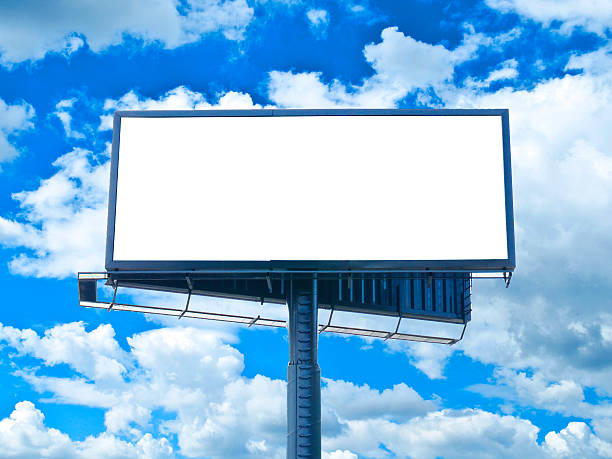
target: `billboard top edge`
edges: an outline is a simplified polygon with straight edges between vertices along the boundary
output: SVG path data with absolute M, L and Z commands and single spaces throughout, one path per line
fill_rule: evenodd
M 335 109 L 235 109 L 227 110 L 217 109 L 195 110 L 119 110 L 115 112 L 115 117 L 183 117 L 216 116 L 220 117 L 229 116 L 352 116 L 435 116 L 507 116 L 510 111 L 506 108 L 480 109 L 349 109 L 337 108 Z

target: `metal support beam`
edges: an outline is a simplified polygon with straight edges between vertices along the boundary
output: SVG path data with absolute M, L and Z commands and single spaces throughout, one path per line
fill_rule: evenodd
M 289 339 L 289 354 L 287 400 L 287 459 L 307 458 L 321 459 L 321 398 L 320 371 L 317 361 L 317 340 L 318 336 L 317 313 L 317 277 L 306 280 L 298 279 L 292 280 L 288 301 L 289 315 L 288 329 Z

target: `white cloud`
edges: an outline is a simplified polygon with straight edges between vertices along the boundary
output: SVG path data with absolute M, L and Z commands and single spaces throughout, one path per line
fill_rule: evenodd
M 309 9 L 306 14 L 309 21 L 315 27 L 323 24 L 327 24 L 329 20 L 327 11 L 322 9 Z
M 85 331 L 82 321 L 59 325 L 51 329 L 46 330 L 43 337 L 28 329 L 22 330 L 0 325 L 0 337 L 22 354 L 28 354 L 45 361 L 48 366 L 63 363 L 70 365 L 74 370 L 87 377 L 94 380 L 111 382 L 120 380 L 126 370 L 125 366 L 127 357 L 114 338 L 114 330 L 109 324 L 101 325 L 89 332 Z
M 358 456 L 348 450 L 337 450 L 330 453 L 324 452 L 322 456 L 323 459 L 358 459 Z
M 180 86 L 165 93 L 157 99 L 141 99 L 133 90 L 127 93 L 118 99 L 107 99 L 104 104 L 104 113 L 101 117 L 100 130 L 108 130 L 112 129 L 112 120 L 113 112 L 117 110 L 193 110 L 216 109 L 250 109 L 263 108 L 259 105 L 253 103 L 250 95 L 232 91 L 227 92 L 219 95 L 215 104 L 209 103 L 203 94 L 189 89 L 184 86 Z
M 430 343 L 408 342 L 396 340 L 390 340 L 385 342 L 387 352 L 405 354 L 412 365 L 421 371 L 431 379 L 446 379 L 445 367 L 449 359 L 456 349 L 456 347 L 441 345 L 430 345 Z M 399 332 L 420 334 L 434 336 L 459 337 L 463 327 L 459 325 L 452 324 L 442 324 L 434 322 L 403 320 Z M 393 327 L 381 327 L 380 324 L 378 328 L 393 329 Z M 372 328 L 372 324 L 368 327 Z
M 356 105 L 353 100 L 355 95 L 347 93 L 346 87 L 336 80 L 329 85 L 327 85 L 321 81 L 321 73 L 317 72 L 305 72 L 299 73 L 275 71 L 271 71 L 269 75 L 268 90 L 269 98 L 276 104 L 282 107 L 309 108 L 351 107 Z
M 0 327 L 0 340 L 5 341 L 22 355 L 29 355 L 42 360 L 47 367 L 63 362 L 76 370 L 75 377 L 60 377 L 40 376 L 29 370 L 16 372 L 41 393 L 52 393 L 54 402 L 104 408 L 107 434 L 141 438 L 152 421 L 152 411 L 157 409 L 176 414 L 175 420 L 161 421 L 159 427 L 163 432 L 176 434 L 183 454 L 200 458 L 204 453 L 216 457 L 239 457 L 246 454 L 248 441 L 265 442 L 279 449 L 278 440 L 284 430 L 284 420 L 277 415 L 284 410 L 284 382 L 270 380 L 262 376 L 247 380 L 240 377 L 243 367 L 243 357 L 238 351 L 222 342 L 217 334 L 192 328 L 159 329 L 137 334 L 127 340 L 131 351 L 126 353 L 120 349 L 110 325 L 103 325 L 89 332 L 85 331 L 82 323 L 62 324 L 48 330 L 42 338 L 31 330 L 20 330 L 9 327 Z M 244 442 L 236 442 L 236 431 L 243 432 Z
M 566 66 L 565 70 L 581 70 L 585 71 L 590 75 L 599 76 L 609 74 L 611 70 L 612 52 L 612 44 L 608 44 L 596 50 L 585 54 L 572 54 Z
M 551 411 L 555 411 L 560 407 L 564 408 L 573 405 L 580 405 L 584 400 L 584 394 L 581 386 L 574 381 L 568 380 L 562 380 L 558 382 L 548 383 L 542 379 L 541 375 L 537 374 L 531 377 L 521 372 L 506 376 L 521 399 L 526 400 L 529 406 L 538 407 L 544 407 Z
M 71 125 L 72 117 L 70 111 L 76 101 L 76 98 L 62 100 L 56 104 L 56 110 L 53 114 L 58 117 L 62 124 L 65 133 L 67 138 L 76 139 L 81 139 L 85 137 L 83 133 L 73 130 Z
M 0 436 L 3 446 L 2 453 L 6 457 L 33 457 L 37 455 L 51 457 L 69 457 L 72 448 L 72 444 L 68 436 L 55 429 L 48 429 L 43 425 L 44 415 L 36 409 L 31 402 L 21 402 L 16 405 L 14 410 L 9 417 L 0 421 Z
M 0 97 L 0 163 L 10 161 L 19 155 L 19 151 L 14 144 L 14 137 L 18 136 L 20 132 L 33 128 L 32 120 L 35 113 L 33 107 L 25 102 L 18 103 L 11 105 L 8 104 Z
M 346 86 L 336 79 L 328 85 L 321 81 L 321 74 L 316 72 L 307 72 L 299 73 L 274 71 L 270 72 L 268 85 L 269 97 L 275 104 L 284 107 L 307 108 L 354 107 L 384 108 L 394 106 L 411 91 L 441 86 L 452 80 L 455 66 L 474 57 L 479 46 L 495 41 L 470 32 L 456 49 L 450 50 L 439 44 L 434 45 L 418 41 L 400 32 L 397 27 L 389 27 L 382 30 L 380 43 L 365 45 L 364 52 L 365 60 L 372 66 L 376 73 L 363 81 L 360 86 Z
M 396 457 L 401 458 L 410 457 L 415 459 L 441 457 L 466 458 L 505 458 L 526 457 L 535 458 L 544 456 L 536 440 L 538 429 L 528 421 L 510 416 L 503 416 L 479 410 L 465 409 L 467 410 L 444 410 L 430 413 L 423 417 L 414 418 L 406 423 L 396 423 L 379 419 L 372 419 L 347 422 L 343 433 L 337 437 L 325 439 L 326 448 L 346 448 L 360 456 L 385 458 Z
M 63 363 L 75 369 L 75 375 L 62 377 L 41 376 L 30 370 L 17 372 L 38 391 L 52 394 L 51 401 L 105 409 L 106 432 L 77 443 L 65 434 L 43 425 L 43 414 L 27 401 L 18 404 L 13 414 L 0 422 L 0 442 L 13 448 L 8 450 L 17 457 L 42 456 L 44 451 L 50 457 L 98 457 L 105 451 L 108 457 L 171 457 L 172 451 L 165 436 L 176 435 L 181 454 L 190 457 L 285 457 L 286 382 L 259 375 L 249 378 L 241 376 L 244 366 L 242 354 L 222 341 L 218 334 L 190 328 L 164 328 L 139 333 L 128 339 L 129 351 L 122 351 L 109 324 L 87 332 L 80 323 L 57 325 L 40 336 L 31 330 L 0 326 L 0 339 L 23 355 L 37 357 L 47 367 Z M 537 443 L 538 428 L 526 420 L 475 409 L 439 410 L 434 402 L 424 399 L 403 383 L 381 391 L 343 381 L 326 380 L 322 392 L 323 410 L 324 456 L 330 459 L 364 457 L 400 457 L 428 458 L 441 456 L 462 458 L 515 457 L 557 457 L 559 451 L 574 452 L 574 457 L 586 451 L 606 452 L 611 445 L 580 423 L 571 423 L 563 431 L 549 433 L 543 446 Z M 108 368 L 122 367 L 118 377 L 108 378 L 101 365 Z M 146 432 L 155 428 L 163 436 L 156 439 Z M 152 415 L 156 409 L 166 413 L 162 420 Z M 93 354 L 92 363 L 83 361 L 86 354 Z
M 400 32 L 397 27 L 390 27 L 383 30 L 381 34 L 382 41 L 377 44 L 369 44 L 364 47 L 364 55 L 367 62 L 372 65 L 377 74 L 376 79 L 378 84 L 400 88 L 405 92 L 418 88 L 433 86 L 452 78 L 455 65 L 471 57 L 476 48 L 471 43 L 471 39 L 456 49 L 452 51 L 441 45 L 434 45 L 418 41 Z
M 612 457 L 612 443 L 607 442 L 597 437 L 585 423 L 581 422 L 570 422 L 566 428 L 561 430 L 559 433 L 551 432 L 546 435 L 545 440 L 544 449 L 551 457 L 560 458 L 573 458 L 577 457 L 586 458 L 593 458 Z
M 402 383 L 395 385 L 390 389 L 386 389 L 381 392 L 372 389 L 367 385 L 357 386 L 349 382 L 324 379 L 325 384 L 324 395 L 326 408 L 338 413 L 342 419 L 353 420 L 371 418 L 391 419 L 401 421 L 417 416 L 436 409 L 436 404 L 428 400 L 423 400 L 419 394 L 411 388 Z M 354 403 L 356 399 L 360 403 Z
M 150 434 L 146 434 L 133 443 L 122 440 L 110 434 L 102 434 L 96 437 L 91 435 L 82 441 L 73 441 L 65 434 L 58 430 L 44 425 L 44 415 L 30 402 L 24 401 L 16 404 L 14 411 L 6 418 L 0 420 L 0 443 L 3 447 L 0 451 L 0 457 L 5 458 L 29 459 L 35 457 L 42 457 L 52 459 L 120 459 L 128 457 L 142 459 L 169 459 L 175 457 L 172 449 L 167 439 L 155 439 Z
M 0 63 L 9 66 L 20 62 L 40 60 L 49 52 L 70 54 L 82 46 L 85 40 L 93 52 L 100 52 L 111 46 L 121 44 L 129 36 L 150 43 L 156 42 L 167 48 L 175 48 L 184 44 L 197 41 L 207 33 L 221 32 L 228 40 L 242 40 L 246 28 L 255 13 L 245 0 L 188 0 L 180 5 L 170 0 L 161 0 L 153 3 L 143 0 L 126 3 L 119 0 L 84 3 L 78 0 L 68 0 L 52 6 L 43 0 L 26 4 L 19 2 L 3 3 L 0 9 Z
M 490 73 L 486 80 L 488 82 L 492 82 L 496 81 L 505 80 L 515 79 L 518 75 L 518 71 L 516 70 L 518 63 L 515 59 L 511 59 L 502 63 L 501 68 L 495 70 Z
M 486 0 L 487 5 L 503 12 L 515 12 L 524 17 L 540 22 L 549 27 L 552 21 L 561 21 L 562 25 L 560 30 L 565 33 L 569 33 L 576 27 L 582 27 L 587 30 L 603 35 L 609 30 L 612 23 L 612 4 L 607 0 L 557 0 L 553 1 L 547 0 Z
M 341 0 L 337 3 L 343 7 L 350 16 L 352 20 L 362 22 L 368 25 L 371 25 L 390 20 L 382 11 L 377 8 L 377 4 L 368 0 Z
M 13 198 L 19 203 L 22 213 L 14 219 L 0 217 L 0 243 L 6 247 L 18 247 L 21 252 L 10 261 L 11 272 L 38 277 L 63 277 L 73 274 L 79 270 L 102 270 L 104 265 L 104 244 L 106 229 L 106 207 L 109 178 L 109 165 L 105 154 L 96 155 L 84 149 L 75 148 L 73 151 L 58 158 L 53 164 L 59 171 L 49 178 L 41 181 L 37 189 L 13 194 Z
M 306 12 L 306 16 L 309 22 L 310 27 L 314 34 L 319 37 L 323 38 L 326 34 L 327 27 L 329 23 L 329 15 L 327 11 L 323 9 L 316 9 L 312 8 Z
M 489 87 L 492 83 L 502 81 L 508 82 L 517 78 L 519 74 L 517 69 L 518 65 L 518 61 L 515 59 L 510 59 L 501 63 L 499 67 L 491 71 L 487 77 L 483 79 L 476 79 L 472 77 L 468 77 L 464 83 L 464 85 L 473 89 L 477 89 Z
M 501 368 L 494 370 L 494 377 L 489 384 L 476 384 L 467 388 L 486 397 L 498 397 L 503 399 L 507 402 L 513 402 L 522 406 L 546 410 L 552 413 L 557 413 L 567 416 L 577 416 L 588 419 L 594 418 L 603 420 L 612 415 L 612 405 L 605 401 L 595 404 L 585 402 L 584 388 L 574 380 L 568 379 L 560 379 L 552 380 L 545 378 L 543 372 L 537 372 L 530 376 L 524 372 Z
M 472 358 L 510 368 L 533 368 L 544 373 L 543 378 L 548 381 L 571 381 L 612 393 L 612 367 L 606 357 L 612 350 L 606 332 L 612 325 L 606 291 L 610 290 L 612 247 L 609 236 L 612 232 L 612 132 L 609 128 L 612 123 L 612 59 L 609 53 L 600 51 L 574 58 L 570 62 L 572 68 L 580 68 L 582 73 L 543 81 L 530 90 L 503 89 L 494 93 L 476 93 L 465 90 L 450 90 L 442 95 L 447 105 L 462 107 L 509 107 L 510 114 L 518 269 L 512 287 L 501 296 L 483 282 L 475 284 L 473 320 L 466 341 L 459 346 Z
M 47 367 L 63 363 L 76 370 L 74 377 L 41 376 L 30 370 L 17 371 L 38 392 L 52 395 L 53 402 L 104 408 L 107 434 L 141 438 L 153 423 L 159 424 L 160 432 L 177 435 L 181 453 L 190 457 L 247 457 L 263 454 L 267 457 L 283 457 L 286 422 L 286 382 L 259 375 L 249 378 L 241 376 L 244 367 L 243 356 L 234 348 L 222 342 L 219 334 L 192 328 L 166 328 L 140 333 L 128 339 L 129 353 L 120 349 L 110 325 L 103 325 L 91 331 L 85 331 L 82 323 L 59 325 L 50 329 L 41 337 L 31 330 L 0 326 L 0 339 L 17 350 L 19 354 L 39 358 Z M 327 380 L 322 393 L 326 430 L 332 434 L 341 432 L 341 423 L 351 419 L 367 419 L 369 415 L 394 420 L 404 421 L 437 408 L 433 402 L 422 399 L 415 391 L 403 384 L 381 391 L 341 381 Z M 164 421 L 154 420 L 151 412 L 160 409 L 173 417 Z

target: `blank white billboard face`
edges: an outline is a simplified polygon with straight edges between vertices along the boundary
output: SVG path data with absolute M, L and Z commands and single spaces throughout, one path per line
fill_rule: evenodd
M 411 260 L 490 260 L 508 259 L 501 116 L 335 116 L 264 116 L 122 117 L 119 141 L 113 261 Z

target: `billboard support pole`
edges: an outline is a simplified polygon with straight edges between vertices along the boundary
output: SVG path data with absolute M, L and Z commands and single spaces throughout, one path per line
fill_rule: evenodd
M 317 322 L 318 318 L 317 279 L 315 274 L 313 278 L 298 278 L 290 280 L 290 293 L 288 297 L 289 319 L 288 324 L 289 346 L 289 355 L 287 397 L 287 459 L 307 458 L 321 459 L 321 396 L 320 371 L 317 361 Z

